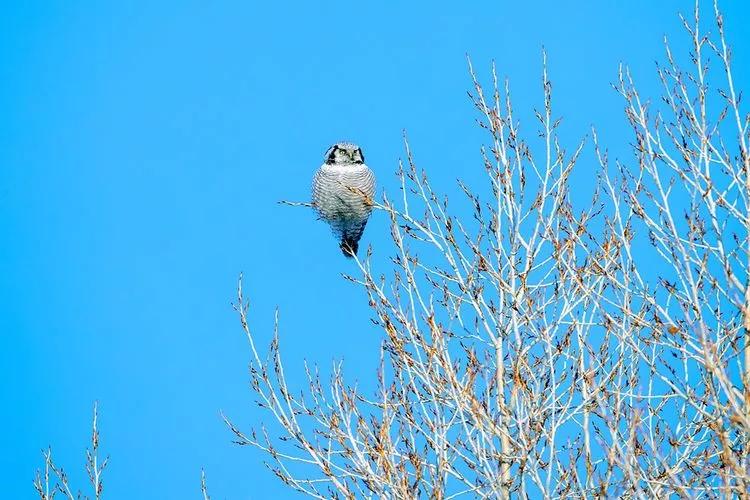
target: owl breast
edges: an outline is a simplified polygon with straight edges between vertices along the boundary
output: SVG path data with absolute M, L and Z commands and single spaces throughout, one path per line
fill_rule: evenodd
M 333 165 L 325 164 L 315 173 L 312 189 L 312 202 L 320 217 L 330 224 L 334 234 L 340 237 L 352 232 L 361 234 L 372 209 L 371 201 L 375 193 L 375 180 L 372 171 L 364 164 Z

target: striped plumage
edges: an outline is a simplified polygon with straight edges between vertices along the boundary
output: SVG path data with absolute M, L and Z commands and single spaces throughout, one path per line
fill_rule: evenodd
M 364 162 L 362 151 L 356 144 L 342 142 L 331 146 L 326 153 L 325 162 L 315 173 L 312 186 L 312 203 L 320 217 L 330 225 L 335 236 L 339 239 L 342 252 L 348 257 L 353 257 L 357 252 L 359 242 L 372 209 L 372 202 L 375 192 L 375 180 L 374 175 Z

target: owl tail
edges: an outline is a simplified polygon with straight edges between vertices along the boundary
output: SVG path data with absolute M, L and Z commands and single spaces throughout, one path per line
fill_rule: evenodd
M 349 258 L 353 258 L 357 254 L 358 248 L 358 239 L 354 239 L 346 236 L 341 240 L 340 247 L 342 252 L 345 256 Z

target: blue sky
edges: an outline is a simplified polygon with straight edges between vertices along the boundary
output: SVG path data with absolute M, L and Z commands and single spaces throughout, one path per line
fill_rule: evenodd
M 0 374 L 3 492 L 5 498 L 31 498 L 34 469 L 42 464 L 40 450 L 49 445 L 76 485 L 84 486 L 83 452 L 88 442 L 92 401 L 99 400 L 103 449 L 112 456 L 104 481 L 107 498 L 193 498 L 199 495 L 200 468 L 204 466 L 214 498 L 260 498 L 291 495 L 263 466 L 260 452 L 235 446 L 219 415 L 220 409 L 244 427 L 263 418 L 248 388 L 246 344 L 230 305 L 240 270 L 245 273 L 254 331 L 267 340 L 277 305 L 281 315 L 282 346 L 290 377 L 300 373 L 303 358 L 328 366 L 333 359 L 344 359 L 351 379 L 368 379 L 376 369 L 378 340 L 363 293 L 339 276 L 355 269 L 341 254 L 327 228 L 307 210 L 276 205 L 278 199 L 308 200 L 311 175 L 328 146 L 341 138 L 359 142 L 385 193 L 395 189 L 394 171 L 403 152 L 401 134 L 406 129 L 418 164 L 429 171 L 438 187 L 451 192 L 456 177 L 477 182 L 483 175 L 478 151 L 483 138 L 465 92 L 470 89 L 465 54 L 485 80 L 493 58 L 501 76 L 508 76 L 525 131 L 533 136 L 532 109 L 541 105 L 541 46 L 548 48 L 556 114 L 564 116 L 563 138 L 576 139 L 596 125 L 603 143 L 622 153 L 629 139 L 620 101 L 610 86 L 620 61 L 628 62 L 645 92 L 655 96 L 654 60 L 661 59 L 663 34 L 684 47 L 676 12 L 691 9 L 688 1 L 632 2 L 379 2 L 87 2 L 4 2 L 0 17 Z M 724 2 L 729 36 L 736 53 L 735 75 L 740 87 L 748 89 L 750 42 L 742 25 L 750 10 L 736 2 Z M 383 217 L 375 215 L 363 238 L 385 267 L 389 234 Z M 579 164 L 582 192 L 595 167 Z

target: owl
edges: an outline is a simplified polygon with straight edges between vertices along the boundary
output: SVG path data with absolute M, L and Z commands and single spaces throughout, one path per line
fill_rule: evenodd
M 329 224 L 335 236 L 340 242 L 340 248 L 345 256 L 354 258 L 358 249 L 358 244 L 372 210 L 372 202 L 375 192 L 375 178 L 373 172 L 366 166 L 361 148 L 354 144 L 346 142 L 340 142 L 327 149 L 323 165 L 314 174 L 312 186 L 312 204 L 319 216 Z

